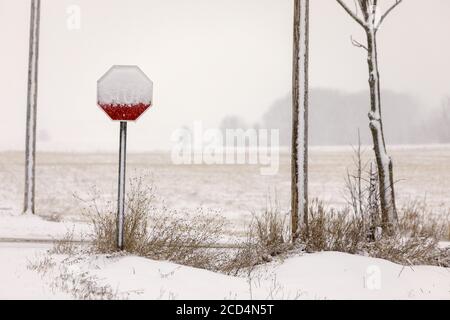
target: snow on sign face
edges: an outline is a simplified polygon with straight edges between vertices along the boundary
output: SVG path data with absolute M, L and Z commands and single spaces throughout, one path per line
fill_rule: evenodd
M 153 83 L 138 66 L 113 66 L 97 83 L 97 100 L 98 104 L 108 115 L 113 121 L 136 121 L 146 110 L 152 106 L 153 96 Z

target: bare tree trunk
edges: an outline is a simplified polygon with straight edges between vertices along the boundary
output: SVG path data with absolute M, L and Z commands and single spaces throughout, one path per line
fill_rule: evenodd
M 292 148 L 291 171 L 291 212 L 293 241 L 299 236 L 300 223 L 304 224 L 306 234 L 308 231 L 308 73 L 309 51 L 309 0 L 294 0 L 294 24 L 293 81 L 293 97 Z
M 386 233 L 391 234 L 398 228 L 398 219 L 395 200 L 392 159 L 388 156 L 384 137 L 381 110 L 381 100 L 380 81 L 378 61 L 376 35 L 381 25 L 388 15 L 398 6 L 404 1 L 402 0 L 395 0 L 385 12 L 378 12 L 380 2 L 371 0 L 359 0 L 354 2 L 355 6 L 355 11 L 351 10 L 344 0 L 336 0 L 339 5 L 364 29 L 367 37 L 367 47 L 360 43 L 352 39 L 353 44 L 358 47 L 366 49 L 368 53 L 369 81 L 370 93 L 371 110 L 369 114 L 369 124 L 372 135 L 378 171 L 379 181 L 379 194 L 383 228 Z
M 378 240 L 379 218 L 379 205 L 377 193 L 378 187 L 377 172 L 373 163 L 370 163 L 369 183 L 368 206 L 369 217 L 369 221 L 368 240 L 373 241 Z
M 26 151 L 25 160 L 26 164 L 25 173 L 24 213 L 29 214 L 35 214 L 35 164 L 36 142 L 36 126 L 38 79 L 39 38 L 40 16 L 40 0 L 31 0 L 31 7 L 30 28 L 29 51 L 28 85 L 27 107 L 26 130 Z
M 393 173 L 393 165 L 392 160 L 387 153 L 383 129 L 381 110 L 381 103 L 380 82 L 375 29 L 369 27 L 366 31 L 367 35 L 368 51 L 369 83 L 370 90 L 371 110 L 369 114 L 369 122 L 372 135 L 378 171 L 379 181 L 379 190 L 383 229 L 390 234 L 394 232 L 398 223 L 398 219 L 395 200 Z

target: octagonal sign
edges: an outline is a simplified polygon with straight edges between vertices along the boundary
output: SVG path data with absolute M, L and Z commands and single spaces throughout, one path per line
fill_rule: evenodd
M 113 121 L 135 121 L 148 109 L 152 106 L 153 98 L 153 83 L 138 66 L 113 66 L 103 77 L 98 80 L 97 85 L 97 100 L 98 104 L 108 115 Z

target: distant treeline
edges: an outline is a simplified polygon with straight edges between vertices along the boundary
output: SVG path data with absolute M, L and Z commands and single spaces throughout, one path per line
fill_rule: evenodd
M 310 144 L 315 145 L 348 145 L 355 144 L 357 140 L 357 132 L 359 127 L 361 134 L 361 140 L 363 144 L 371 144 L 370 131 L 368 127 L 369 97 L 368 92 L 361 92 L 352 94 L 324 89 L 313 89 L 310 93 Z M 417 103 L 411 96 L 384 90 L 382 98 L 382 108 L 386 138 L 389 144 L 413 144 L 450 143 L 450 99 L 442 103 L 441 108 L 425 108 Z M 290 145 L 291 129 L 291 96 L 286 96 L 272 104 L 259 123 L 252 126 L 280 130 L 281 145 Z M 231 116 L 222 120 L 221 129 L 249 128 L 239 117 Z

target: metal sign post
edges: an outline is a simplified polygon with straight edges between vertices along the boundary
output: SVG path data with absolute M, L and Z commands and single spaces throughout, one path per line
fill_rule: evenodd
M 124 240 L 125 204 L 125 195 L 126 173 L 126 151 L 127 129 L 127 122 L 120 122 L 120 136 L 119 159 L 119 168 L 118 191 L 118 214 L 117 212 L 118 247 L 120 250 L 124 250 Z
M 125 213 L 126 159 L 127 127 L 127 121 L 135 121 L 148 109 L 152 106 L 153 92 L 153 82 L 136 66 L 114 66 L 99 80 L 97 85 L 98 95 L 98 104 L 107 115 L 114 121 L 120 121 L 119 167 L 118 186 L 117 228 L 117 248 L 124 251 L 125 245 Z

